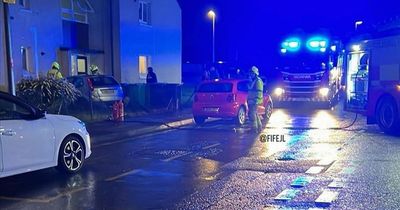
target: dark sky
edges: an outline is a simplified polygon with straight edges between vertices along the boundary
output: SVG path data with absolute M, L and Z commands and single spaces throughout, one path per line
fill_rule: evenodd
M 240 65 L 268 65 L 272 55 L 278 51 L 282 40 L 300 29 L 307 33 L 316 33 L 322 30 L 340 38 L 348 38 L 354 32 L 354 24 L 356 20 L 363 20 L 366 25 L 382 21 L 399 14 L 400 10 L 397 1 L 345 0 L 328 1 L 306 0 L 291 1 L 285 0 L 275 1 L 267 0 L 179 0 L 182 9 L 183 23 L 183 62 L 189 61 L 193 63 L 210 63 L 212 53 L 212 25 L 206 14 L 210 9 L 214 9 L 217 15 L 216 26 L 216 60 L 221 60 Z

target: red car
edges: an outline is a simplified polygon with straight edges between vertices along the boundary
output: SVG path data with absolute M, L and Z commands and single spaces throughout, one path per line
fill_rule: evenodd
M 234 118 L 239 125 L 243 125 L 246 121 L 248 110 L 247 102 L 248 88 L 248 80 L 238 79 L 228 79 L 226 80 L 211 80 L 202 82 L 196 92 L 192 108 L 194 119 L 196 124 L 203 124 L 208 117 L 223 118 Z M 258 107 L 258 113 L 263 116 L 263 120 L 268 121 L 272 112 L 273 106 L 271 98 L 268 94 L 264 93 L 264 97 L 263 104 Z

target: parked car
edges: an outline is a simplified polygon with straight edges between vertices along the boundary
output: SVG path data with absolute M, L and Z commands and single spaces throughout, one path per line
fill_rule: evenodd
M 86 160 L 91 154 L 90 137 L 83 122 L 74 117 L 68 116 L 47 114 L 36 108 L 28 104 L 21 99 L 4 92 L 0 92 L 0 177 L 4 177 L 42 169 L 56 166 L 59 169 L 67 173 L 74 173 L 80 170 Z
M 96 102 L 109 102 L 121 100 L 125 97 L 121 86 L 112 76 L 98 75 L 78 75 L 76 76 L 67 77 L 67 80 L 71 83 L 79 90 L 80 90 L 83 96 L 84 97 L 89 100 L 90 99 Z
M 201 83 L 194 97 L 194 102 L 192 107 L 195 124 L 203 124 L 208 117 L 223 118 L 234 118 L 239 125 L 243 125 L 245 122 L 248 115 L 247 97 L 248 93 L 248 80 L 238 79 L 233 79 L 229 80 L 217 80 L 205 81 Z M 262 105 L 258 107 L 258 113 L 263 116 L 263 120 L 267 122 L 271 116 L 273 105 L 271 98 L 268 94 L 264 93 L 264 99 Z

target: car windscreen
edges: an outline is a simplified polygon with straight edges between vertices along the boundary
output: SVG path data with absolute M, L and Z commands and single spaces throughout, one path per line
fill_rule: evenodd
M 93 86 L 95 87 L 104 86 L 113 86 L 118 85 L 117 81 L 114 78 L 110 77 L 94 77 L 90 78 L 91 81 Z
M 243 82 L 239 82 L 237 86 L 238 91 L 243 92 L 248 92 L 248 86 L 249 82 L 247 81 L 241 81 Z
M 204 84 L 203 84 L 199 87 L 198 92 L 204 93 L 215 92 L 232 92 L 233 85 L 230 83 L 206 83 Z

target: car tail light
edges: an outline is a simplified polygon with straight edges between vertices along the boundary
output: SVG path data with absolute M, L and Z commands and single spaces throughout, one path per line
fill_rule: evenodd
M 194 102 L 198 102 L 198 100 L 199 100 L 197 95 L 195 95 L 194 100 Z
M 95 90 L 94 89 L 93 83 L 92 82 L 90 78 L 87 79 L 88 85 L 91 91 Z
M 227 98 L 227 101 L 230 102 L 235 102 L 236 100 L 236 94 L 229 94 Z

